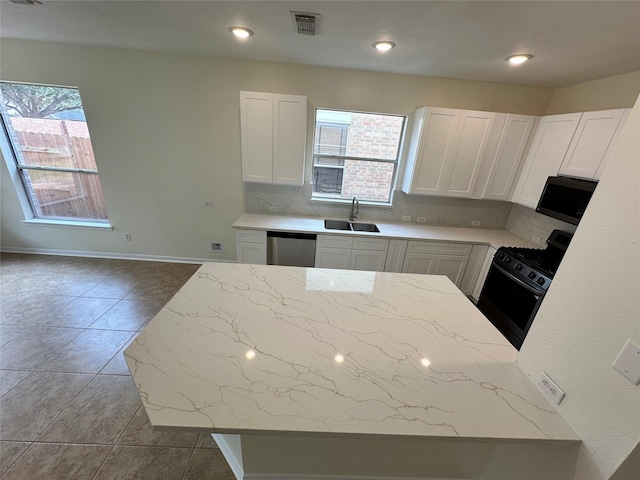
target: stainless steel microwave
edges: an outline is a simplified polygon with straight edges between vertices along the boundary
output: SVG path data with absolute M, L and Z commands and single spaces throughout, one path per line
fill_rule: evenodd
M 578 225 L 586 209 L 598 182 L 594 181 L 565 176 L 550 176 L 547 180 L 540 199 L 537 206 L 536 211 L 543 214 L 569 223 L 574 225 Z

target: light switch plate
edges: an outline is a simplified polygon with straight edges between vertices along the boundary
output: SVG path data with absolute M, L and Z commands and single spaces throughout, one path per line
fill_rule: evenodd
M 640 348 L 629 341 L 627 342 L 612 366 L 632 382 L 637 385 L 640 384 Z

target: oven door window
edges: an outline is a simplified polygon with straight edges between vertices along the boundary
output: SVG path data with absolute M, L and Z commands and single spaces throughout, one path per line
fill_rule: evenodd
M 486 281 L 482 294 L 493 306 L 504 314 L 520 331 L 525 332 L 529 324 L 539 305 L 541 296 L 533 291 L 528 287 L 520 283 L 520 281 L 506 274 L 494 266 L 492 266 Z

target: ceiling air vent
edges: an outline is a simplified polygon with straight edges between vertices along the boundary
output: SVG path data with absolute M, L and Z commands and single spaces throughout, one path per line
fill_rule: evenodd
M 299 12 L 293 12 L 292 10 L 291 15 L 294 29 L 298 34 L 309 35 L 315 35 L 316 31 L 316 23 L 317 19 L 320 15 L 316 14 Z

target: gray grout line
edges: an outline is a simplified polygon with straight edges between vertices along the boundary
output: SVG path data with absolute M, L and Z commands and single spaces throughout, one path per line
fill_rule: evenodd
M 188 460 L 185 466 L 185 468 L 181 477 L 181 480 L 184 480 L 189 469 L 190 464 L 194 454 L 196 448 L 195 445 L 197 445 L 197 441 L 196 439 L 196 443 L 192 449 Z

